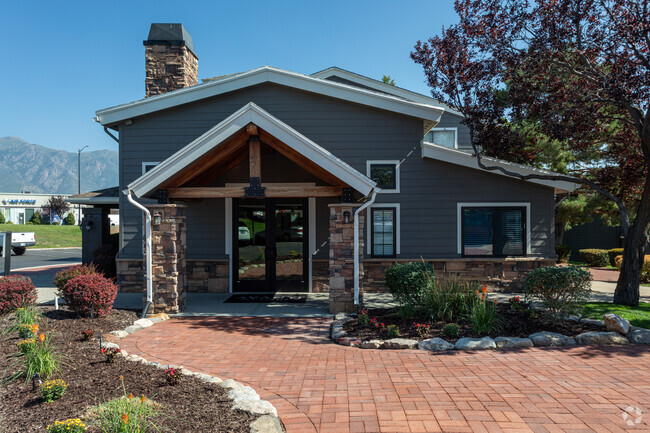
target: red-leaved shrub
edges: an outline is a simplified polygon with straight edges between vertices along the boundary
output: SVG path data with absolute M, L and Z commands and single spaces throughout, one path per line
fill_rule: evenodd
M 68 281 L 80 275 L 88 275 L 99 274 L 94 264 L 88 265 L 79 265 L 70 267 L 58 272 L 55 276 L 53 283 L 61 292 Z
M 37 291 L 31 279 L 27 277 L 18 275 L 10 275 L 0 279 L 0 315 L 14 310 L 18 308 L 34 304 L 37 298 Z
M 61 291 L 62 295 L 70 309 L 81 315 L 89 316 L 92 310 L 96 316 L 100 317 L 108 314 L 112 308 L 115 299 L 117 294 L 117 286 L 110 280 L 98 274 L 92 274 L 88 275 L 79 275 L 69 280 Z

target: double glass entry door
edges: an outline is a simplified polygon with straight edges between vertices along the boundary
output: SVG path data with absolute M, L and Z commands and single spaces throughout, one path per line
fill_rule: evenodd
M 308 291 L 308 234 L 307 199 L 233 199 L 233 275 L 236 276 L 233 290 L 239 292 L 277 292 Z

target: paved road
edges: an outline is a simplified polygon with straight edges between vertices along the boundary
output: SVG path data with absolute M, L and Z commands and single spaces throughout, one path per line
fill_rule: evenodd
M 41 267 L 77 263 L 81 262 L 81 248 L 59 248 L 55 249 L 28 249 L 24 255 L 18 256 L 12 253 L 11 262 L 11 267 L 12 271 L 19 269 L 35 267 Z M 4 273 L 4 257 L 0 257 L 0 270 Z

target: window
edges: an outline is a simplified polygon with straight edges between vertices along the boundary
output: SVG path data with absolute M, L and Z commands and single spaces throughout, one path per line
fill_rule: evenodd
M 526 228 L 527 215 L 530 207 L 508 206 L 463 206 L 459 204 L 462 229 L 461 245 L 461 255 L 466 256 L 523 256 L 527 253 L 528 234 Z
M 143 162 L 142 165 L 142 174 L 145 174 L 151 170 L 160 163 L 158 162 Z
M 424 141 L 451 148 L 458 148 L 457 139 L 457 128 L 436 128 L 425 134 Z
M 371 255 L 374 257 L 394 257 L 396 249 L 395 208 L 371 208 L 371 227 L 372 251 Z
M 367 161 L 367 176 L 377 183 L 377 187 L 382 189 L 382 193 L 398 193 L 400 185 L 399 174 L 399 161 L 396 160 L 384 161 L 375 160 L 377 161 Z

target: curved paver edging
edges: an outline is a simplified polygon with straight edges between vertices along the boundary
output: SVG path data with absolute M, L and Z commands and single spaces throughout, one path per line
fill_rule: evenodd
M 121 349 L 117 343 L 101 340 L 102 348 L 113 348 L 120 349 L 120 354 L 127 360 L 153 366 L 162 369 L 169 367 L 177 368 L 184 376 L 192 376 L 205 382 L 218 385 L 227 390 L 227 395 L 233 402 L 232 410 L 241 411 L 260 416 L 249 425 L 251 433 L 284 433 L 285 431 L 278 416 L 277 410 L 268 400 L 262 400 L 255 390 L 251 386 L 246 386 L 232 379 L 223 380 L 217 377 L 202 373 L 193 372 L 181 366 L 166 366 L 156 362 L 150 362 L 138 355 L 129 355 L 126 351 Z M 119 340 L 128 336 L 133 333 L 169 319 L 168 314 L 161 313 L 145 319 L 138 319 L 131 325 L 122 330 L 110 331 L 109 334 Z
M 365 349 L 418 349 L 427 351 L 440 352 L 451 350 L 480 350 L 504 348 L 550 347 L 561 346 L 588 345 L 639 344 L 650 344 L 650 329 L 631 326 L 628 321 L 615 314 L 606 313 L 603 320 L 580 318 L 576 316 L 569 316 L 566 320 L 605 327 L 607 332 L 586 332 L 573 337 L 550 332 L 539 332 L 532 334 L 526 338 L 500 336 L 493 339 L 489 337 L 477 338 L 461 338 L 454 344 L 437 337 L 420 341 L 402 338 L 395 338 L 387 340 L 374 339 L 370 340 L 363 340 L 349 336 L 342 326 L 353 318 L 345 313 L 337 313 L 331 327 L 331 339 L 338 344 Z

